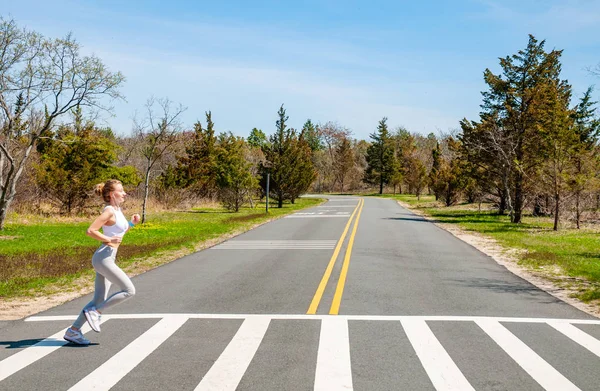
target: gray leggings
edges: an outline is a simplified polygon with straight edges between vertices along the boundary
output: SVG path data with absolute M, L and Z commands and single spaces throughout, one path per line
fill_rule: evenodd
M 95 306 L 100 311 L 107 309 L 128 299 L 135 295 L 135 287 L 130 279 L 115 263 L 117 249 L 111 247 L 107 245 L 102 245 L 94 254 L 92 260 L 92 264 L 96 272 L 94 298 L 83 309 Z M 82 311 L 72 326 L 80 329 L 86 321 L 85 316 Z M 117 284 L 121 290 L 106 298 L 112 282 Z

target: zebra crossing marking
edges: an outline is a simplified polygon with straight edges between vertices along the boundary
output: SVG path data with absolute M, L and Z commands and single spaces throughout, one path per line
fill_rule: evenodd
M 69 342 L 63 339 L 63 336 L 66 330 L 61 330 L 55 334 L 1 361 L 0 362 L 0 381 L 1 381 L 22 369 L 69 343 Z M 81 329 L 82 333 L 84 334 L 92 330 L 86 323 Z M 102 319 L 101 324 L 106 320 Z
M 174 316 L 181 316 L 193 319 L 230 319 L 267 318 L 273 320 L 320 320 L 333 317 L 349 320 L 388 321 L 399 321 L 410 319 L 429 321 L 451 321 L 474 322 L 481 320 L 493 320 L 503 323 L 538 323 L 577 324 L 600 325 L 600 319 L 579 319 L 557 318 L 534 318 L 512 317 L 472 316 L 412 315 L 339 315 L 299 314 L 223 314 L 219 313 L 215 314 L 201 313 L 142 313 L 138 314 L 102 314 L 102 321 L 110 319 L 152 319 L 169 317 Z M 72 320 L 76 319 L 77 315 L 50 315 L 48 316 L 31 316 L 23 320 L 29 322 L 56 321 Z
M 118 381 L 126 375 L 157 348 L 186 322 L 189 318 L 181 316 L 169 316 L 161 320 L 91 373 L 69 389 L 69 391 L 108 390 L 114 386 Z
M 537 382 L 547 391 L 563 391 L 580 390 L 559 372 L 507 329 L 495 320 L 488 319 L 476 321 L 476 324 L 490 337 L 518 364 Z
M 245 320 L 233 338 L 217 360 L 195 389 L 195 391 L 203 391 L 220 390 L 222 391 L 235 390 L 241 380 L 257 350 L 265 334 L 271 319 L 263 318 L 250 318 Z
M 547 322 L 549 325 L 569 338 L 587 349 L 591 352 L 600 357 L 600 341 L 591 336 L 580 329 L 568 323 Z
M 321 324 L 314 383 L 314 390 L 353 390 L 348 320 L 398 320 L 436 390 L 474 390 L 471 385 L 426 323 L 430 321 L 465 321 L 474 322 L 502 349 L 538 383 L 547 390 L 579 390 L 576 386 L 500 323 L 502 322 L 547 324 L 600 357 L 600 341 L 572 325 L 579 324 L 600 325 L 600 320 L 590 319 L 555 319 L 466 316 L 389 316 L 273 314 L 163 314 L 125 314 L 103 315 L 103 322 L 112 319 L 161 319 L 157 323 L 71 388 L 71 390 L 110 389 L 169 338 L 189 319 L 240 319 L 244 321 L 233 338 L 197 386 L 195 390 L 235 390 L 247 370 L 261 343 L 272 320 L 307 319 L 321 320 Z M 40 359 L 66 344 L 61 339 L 63 330 L 38 343 L 0 361 L 0 381 Z M 74 319 L 75 315 L 61 316 L 34 316 L 24 320 L 29 322 L 52 321 L 62 321 Z M 90 327 L 86 325 L 83 331 L 88 332 Z
M 475 391 L 474 389 L 451 358 L 424 320 L 414 319 L 406 319 L 401 321 L 402 326 L 422 365 L 437 391 Z
M 315 391 L 353 390 L 351 367 L 349 344 L 349 336 L 347 319 L 336 317 L 322 319 L 318 351 L 314 387 Z

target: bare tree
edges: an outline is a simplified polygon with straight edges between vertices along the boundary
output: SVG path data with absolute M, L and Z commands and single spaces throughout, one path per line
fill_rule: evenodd
M 147 201 L 148 199 L 151 174 L 155 166 L 176 143 L 177 139 L 176 135 L 182 130 L 182 125 L 180 121 L 180 116 L 186 109 L 180 104 L 176 105 L 167 98 L 156 99 L 152 97 L 147 100 L 145 105 L 146 113 L 145 117 L 141 121 L 134 117 L 134 132 L 140 144 L 141 155 L 144 157 L 144 195 L 142 211 L 142 223 L 146 222 Z
M 0 17 L 0 230 L 3 229 L 8 210 L 17 192 L 17 187 L 32 151 L 38 140 L 48 134 L 59 118 L 77 106 L 86 107 L 94 111 L 108 111 L 112 109 L 103 102 L 104 98 L 116 99 L 123 98 L 118 88 L 124 80 L 123 74 L 110 72 L 98 57 L 92 56 L 82 57 L 79 52 L 80 46 L 70 34 L 61 39 L 47 39 L 35 32 L 19 28 L 14 20 L 6 20 Z
M 328 184 L 329 191 L 332 191 L 335 187 L 336 183 L 339 178 L 333 174 L 335 171 L 334 165 L 335 159 L 335 148 L 345 139 L 349 139 L 352 134 L 350 130 L 342 126 L 335 122 L 330 121 L 322 125 L 317 125 L 317 131 L 319 136 L 323 141 L 326 152 L 319 157 L 323 158 L 316 165 L 320 175 L 319 180 Z

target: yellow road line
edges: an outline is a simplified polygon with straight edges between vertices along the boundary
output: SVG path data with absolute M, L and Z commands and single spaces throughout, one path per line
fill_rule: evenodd
M 361 199 L 354 210 L 350 218 L 347 223 L 343 232 L 336 246 L 333 254 L 331 258 L 320 283 L 313 298 L 309 308 L 306 314 L 316 314 L 317 309 L 329 279 L 335 263 L 349 228 L 354 217 L 357 211 L 361 205 L 362 199 Z
M 329 315 L 336 315 L 339 313 L 339 309 L 345 285 L 346 276 L 348 271 L 351 254 L 356 233 L 364 203 L 363 201 L 358 212 L 351 235 L 349 241 L 341 271 L 334 297 L 331 305 Z

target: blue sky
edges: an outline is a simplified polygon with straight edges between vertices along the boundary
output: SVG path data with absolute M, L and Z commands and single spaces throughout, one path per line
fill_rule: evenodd
M 546 40 L 546 49 L 563 49 L 563 77 L 569 80 L 577 97 L 593 84 L 599 85 L 593 97 L 600 100 L 600 80 L 585 69 L 600 63 L 600 0 L 555 0 L 378 1 L 331 0 L 294 2 L 280 1 L 78 1 L 0 0 L 2 16 L 14 18 L 21 25 L 50 37 L 60 37 L 71 31 L 82 45 L 84 54 L 96 53 L 112 70 L 120 70 L 128 79 L 122 89 L 127 101 L 115 103 L 114 117 L 105 116 L 105 121 L 119 134 L 129 134 L 135 110 L 142 114 L 145 101 L 151 96 L 166 97 L 187 107 L 182 119 L 188 128 L 197 120 L 204 122 L 204 112 L 211 109 L 216 130 L 247 136 L 254 126 L 269 134 L 274 133 L 278 107 L 283 103 L 289 116 L 289 126 L 300 129 L 308 117 L 317 124 L 332 121 L 352 130 L 355 138 L 366 139 L 385 115 L 391 127 L 404 126 L 410 131 L 424 134 L 446 132 L 457 127 L 461 118 L 477 119 L 484 85 L 482 75 L 486 68 L 499 72 L 498 58 L 515 53 L 526 46 L 529 33 Z

